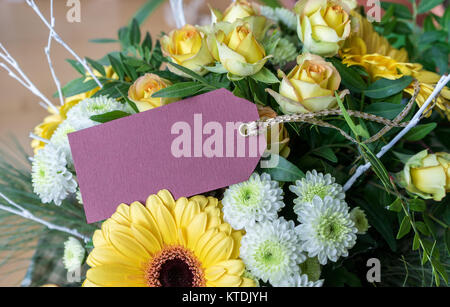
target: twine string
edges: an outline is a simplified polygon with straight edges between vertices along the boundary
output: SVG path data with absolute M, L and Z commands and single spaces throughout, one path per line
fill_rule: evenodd
M 343 115 L 342 110 L 326 110 L 318 112 L 302 113 L 291 114 L 279 116 L 265 120 L 260 120 L 242 124 L 239 130 L 243 137 L 255 136 L 265 133 L 269 127 L 286 123 L 301 122 L 315 125 L 336 130 L 348 140 L 355 144 L 359 144 L 359 142 L 348 134 L 342 129 L 320 119 L 329 116 Z M 369 121 L 383 124 L 384 126 L 377 134 L 361 143 L 365 144 L 369 144 L 377 141 L 394 128 L 404 128 L 408 126 L 409 122 L 402 122 L 404 119 L 410 112 L 420 91 L 420 85 L 417 80 L 414 85 L 414 93 L 410 100 L 403 110 L 393 121 L 379 116 L 359 111 L 347 110 L 347 112 L 350 116 L 363 119 Z M 266 91 L 270 92 L 273 91 L 269 89 Z

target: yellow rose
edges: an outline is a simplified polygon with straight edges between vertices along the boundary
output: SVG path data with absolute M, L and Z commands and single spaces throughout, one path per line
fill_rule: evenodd
M 220 18 L 218 20 L 227 22 L 232 23 L 238 20 L 239 19 L 244 19 L 244 18 L 257 15 L 257 13 L 254 6 L 245 0 L 237 0 L 230 5 L 223 14 L 223 15 L 214 10 L 214 12 L 219 14 L 215 16 Z
M 419 196 L 425 199 L 433 199 L 436 201 L 442 201 L 450 190 L 450 153 L 444 153 L 428 154 L 428 150 L 424 150 L 411 158 L 406 164 L 402 173 L 399 174 L 400 184 L 410 192 Z
M 251 29 L 251 24 L 241 22 L 237 22 L 234 24 L 221 24 L 219 30 L 211 36 L 211 50 L 215 59 L 223 65 L 224 69 L 230 73 L 230 76 L 244 77 L 253 75 L 259 72 L 264 66 L 270 56 L 266 56 L 266 53 L 262 45 L 259 43 Z
M 297 59 L 298 65 L 286 76 L 283 72 L 279 72 L 283 79 L 280 86 L 280 93 L 268 90 L 270 94 L 274 97 L 281 107 L 282 111 L 286 114 L 316 112 L 337 107 L 335 92 L 339 87 L 341 82 L 341 78 L 339 73 L 333 65 L 319 56 L 311 54 L 302 54 Z M 345 95 L 347 91 L 342 91 L 341 98 Z
M 340 48 L 340 43 L 344 41 L 351 34 L 351 19 L 347 5 L 337 0 L 300 0 L 296 5 L 295 10 L 298 15 L 298 34 L 300 39 L 303 43 L 305 52 L 309 52 L 323 56 L 331 57 L 337 54 Z
M 204 33 L 197 28 L 191 25 L 185 25 L 183 28 L 172 31 L 161 39 L 161 46 L 164 55 L 170 58 L 173 62 L 189 69 L 201 75 L 207 74 L 207 70 L 203 67 L 215 62 L 209 51 L 206 41 L 206 37 Z M 168 68 L 173 72 L 183 76 L 184 74 L 171 66 Z
M 270 127 L 267 132 L 267 137 L 268 151 L 273 154 L 277 154 L 285 158 L 289 157 L 290 151 L 289 144 L 290 138 L 287 130 L 283 124 L 279 124 L 277 129 L 273 131 Z M 261 120 L 266 120 L 277 117 L 278 115 L 272 108 L 268 107 L 264 107 L 257 105 L 258 111 Z
M 232 24 L 239 21 L 244 22 L 249 24 L 251 29 L 257 40 L 262 40 L 267 31 L 271 25 L 271 22 L 264 16 L 260 15 L 260 10 L 257 4 L 253 3 L 250 3 L 245 0 L 237 0 L 228 7 L 224 13 L 221 13 L 220 11 L 211 8 L 211 11 L 213 19 L 213 24 L 220 23 L 227 23 Z
M 133 85 L 130 88 L 128 93 L 129 99 L 135 103 L 140 112 L 142 112 L 168 104 L 174 102 L 178 100 L 177 98 L 153 98 L 152 95 L 157 92 L 173 84 L 169 81 L 159 77 L 158 75 L 152 74 L 145 74 L 145 75 L 137 79 Z

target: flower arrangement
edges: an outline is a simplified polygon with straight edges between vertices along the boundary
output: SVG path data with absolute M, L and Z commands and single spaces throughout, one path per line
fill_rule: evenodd
M 288 287 L 367 286 L 374 281 L 366 280 L 367 260 L 378 258 L 387 274 L 380 283 L 386 286 L 447 284 L 450 249 L 450 204 L 447 194 L 450 190 L 450 158 L 448 137 L 450 113 L 450 89 L 446 87 L 449 77 L 439 77 L 448 72 L 448 42 L 450 7 L 443 17 L 429 14 L 422 29 L 416 22 L 417 15 L 429 8 L 424 0 L 411 12 L 400 5 L 382 4 L 386 11 L 381 21 L 371 23 L 354 0 L 299 0 L 293 10 L 282 7 L 277 1 L 264 1 L 267 5 L 241 0 L 233 1 L 224 13 L 211 7 L 212 23 L 204 26 L 184 24 L 181 1 L 172 1 L 178 28 L 164 34 L 155 43 L 149 33 L 142 37 L 140 26 L 156 5 L 145 5 L 128 26 L 119 30 L 117 41 L 122 49 L 99 60 L 80 59 L 53 30 L 54 20 L 46 21 L 34 1 L 28 0 L 28 4 L 50 29 L 48 56 L 52 40 L 62 45 L 77 59 L 68 61 L 82 75 L 62 88 L 54 74 L 61 104 L 57 107 L 36 88 L 1 44 L 1 66 L 44 101 L 49 114 L 31 135 L 34 154 L 29 160 L 31 171 L 18 165 L 17 158 L 5 153 L 0 160 L 0 227 L 12 227 L 17 215 L 30 221 L 13 227 L 18 231 L 0 245 L 6 249 L 16 237 L 25 244 L 38 236 L 63 236 L 60 255 L 51 254 L 52 261 L 60 259 L 70 273 L 82 268 L 77 285 L 90 286 Z M 269 127 L 267 152 L 280 158 L 276 168 L 257 168 L 248 180 L 204 195 L 175 199 L 167 189 L 150 196 L 145 203 L 119 204 L 114 215 L 102 223 L 87 225 L 84 218 L 82 194 L 79 189 L 68 134 L 222 88 L 256 104 L 261 120 L 248 126 L 251 135 Z M 35 271 L 42 263 L 35 259 L 27 285 L 36 285 L 37 280 L 67 285 L 65 271 L 57 277 L 45 270 L 37 277 Z M 38 251 L 46 248 L 39 242 Z

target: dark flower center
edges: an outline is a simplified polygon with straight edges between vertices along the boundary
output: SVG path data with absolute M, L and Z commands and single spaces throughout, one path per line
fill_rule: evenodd
M 201 287 L 205 286 L 204 272 L 200 263 L 192 252 L 183 247 L 177 246 L 164 248 L 163 250 L 154 256 L 146 271 L 146 277 L 148 286 L 153 287 Z

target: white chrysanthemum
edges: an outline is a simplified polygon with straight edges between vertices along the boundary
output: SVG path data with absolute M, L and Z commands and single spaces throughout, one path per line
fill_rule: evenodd
M 64 251 L 63 262 L 66 269 L 71 272 L 78 270 L 83 264 L 85 258 L 86 252 L 84 248 L 80 242 L 76 238 L 70 237 L 64 244 Z
M 348 250 L 355 246 L 357 229 L 349 214 L 349 209 L 346 203 L 340 200 L 327 196 L 323 201 L 320 197 L 316 196 L 313 201 L 302 206 L 298 214 L 298 218 L 301 225 L 297 226 L 297 231 L 300 237 L 301 242 L 301 248 L 307 252 L 309 257 L 317 257 L 320 263 L 323 265 L 327 264 L 328 260 L 335 262 L 341 257 L 348 257 Z
M 312 281 L 311 282 L 306 274 L 300 275 L 302 274 L 292 274 L 292 275 L 273 286 L 276 287 L 310 287 L 308 288 L 317 287 L 322 287 L 324 282 L 324 280 Z
M 302 207 L 306 203 L 311 203 L 315 196 L 319 196 L 322 200 L 327 196 L 340 200 L 345 200 L 345 194 L 341 185 L 335 183 L 335 178 L 329 174 L 323 175 L 322 173 L 318 173 L 314 170 L 311 172 L 307 172 L 306 177 L 301 180 L 296 181 L 296 184 L 289 187 L 290 190 L 298 196 L 298 198 L 294 200 L 294 211 L 298 214 Z
M 77 184 L 71 172 L 67 168 L 67 161 L 66 156 L 63 150 L 50 144 L 39 151 L 34 157 L 32 167 L 32 179 L 34 191 L 41 199 L 43 203 L 49 203 L 54 202 L 57 206 L 61 205 L 62 201 L 67 198 L 70 194 L 75 193 L 77 188 Z
M 268 6 L 260 6 L 260 14 L 265 17 L 279 23 L 283 23 L 285 25 L 290 29 L 294 31 L 297 29 L 297 17 L 295 13 L 285 8 L 272 8 Z
M 248 181 L 231 186 L 226 190 L 222 201 L 223 207 L 224 219 L 235 229 L 239 230 L 251 227 L 257 222 L 272 221 L 278 218 L 278 212 L 284 207 L 283 198 L 283 191 L 279 186 L 278 181 L 272 181 L 270 175 L 265 173 L 260 176 L 254 173 Z
M 240 256 L 246 266 L 254 276 L 265 282 L 269 281 L 271 284 L 275 284 L 292 274 L 300 271 L 299 264 L 305 261 L 306 257 L 300 248 L 300 243 L 298 234 L 292 221 L 287 222 L 283 217 L 273 222 L 256 223 L 253 227 L 248 229 L 241 241 Z
M 82 101 L 72 108 L 67 114 L 67 120 L 77 131 L 99 125 L 99 123 L 91 120 L 90 117 L 97 115 L 100 115 L 114 111 L 121 111 L 131 113 L 131 108 L 126 104 L 121 103 L 114 99 L 103 96 L 93 98 L 89 98 Z
M 69 165 L 73 165 L 73 161 L 69 142 L 68 138 L 68 134 L 76 131 L 76 130 L 71 124 L 69 121 L 66 120 L 62 123 L 61 123 L 50 139 L 50 143 L 54 146 L 61 149 L 65 154 Z

